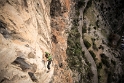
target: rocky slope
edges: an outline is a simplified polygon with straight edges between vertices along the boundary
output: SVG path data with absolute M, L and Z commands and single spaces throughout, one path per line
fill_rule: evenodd
M 0 0 L 0 59 L 1 57 L 0 64 L 0 83 L 24 83 L 22 82 L 29 83 L 123 83 L 124 72 L 123 63 L 124 62 L 123 51 L 119 49 L 121 42 L 121 37 L 124 30 L 124 23 L 123 25 L 124 15 L 123 0 L 111 0 L 107 1 L 101 0 Z M 44 56 L 46 51 L 52 54 L 53 59 L 50 72 L 47 73 L 47 62 Z

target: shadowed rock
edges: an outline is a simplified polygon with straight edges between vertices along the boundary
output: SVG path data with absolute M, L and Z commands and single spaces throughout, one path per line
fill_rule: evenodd
M 3 78 L 0 82 L 1 83 L 2 83 L 6 81 L 8 81 L 8 79 L 7 78 Z
M 10 34 L 9 33 L 6 29 L 6 27 L 7 27 L 5 23 L 0 20 L 0 33 L 5 37 L 3 38 L 8 38 Z
M 24 58 L 18 57 L 16 59 L 12 64 L 16 65 L 17 63 L 23 71 L 25 71 L 32 68 L 31 67 L 28 63 L 25 62 Z
M 28 72 L 28 73 L 30 77 L 33 82 L 37 82 L 37 80 L 35 76 L 34 77 L 34 73 L 30 72 Z
M 27 1 L 26 0 L 22 0 L 24 1 L 24 6 L 27 7 L 28 7 Z

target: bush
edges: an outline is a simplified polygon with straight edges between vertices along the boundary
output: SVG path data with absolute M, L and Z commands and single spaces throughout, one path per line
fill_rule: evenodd
M 105 59 L 108 59 L 108 57 L 103 53 L 99 55 L 101 56 L 101 57 Z
M 92 2 L 92 0 L 89 0 L 87 3 L 86 8 L 85 6 L 84 13 L 85 13 L 90 6 L 91 8 Z
M 67 41 L 67 45 L 68 45 L 66 52 L 68 56 L 68 59 L 67 59 L 69 67 L 73 70 L 74 70 L 78 71 L 80 67 L 82 70 L 81 64 L 82 64 L 81 60 L 82 62 L 82 57 L 79 55 L 82 55 L 82 48 L 80 44 L 80 33 L 78 32 L 78 28 L 75 26 L 73 26 L 70 31 Z M 76 19 L 74 20 L 75 24 L 78 20 Z
M 78 38 L 80 38 L 80 33 L 75 33 L 75 37 Z
M 97 28 L 96 27 L 92 27 L 96 30 Z
M 96 21 L 96 26 L 99 27 L 99 20 Z
M 98 51 L 98 49 L 95 43 L 93 43 L 93 49 Z
M 91 80 L 94 75 L 92 71 L 89 71 L 87 77 L 88 75 L 88 79 L 89 77 Z
M 87 29 L 86 31 L 86 27 L 82 27 L 82 33 L 86 33 Z
M 74 18 L 72 23 L 73 23 L 74 26 L 79 26 L 79 25 L 78 21 L 79 22 L 78 18 Z
M 109 69 L 110 65 L 108 61 L 108 59 L 105 59 L 103 58 L 101 59 L 103 64 L 107 67 L 108 67 Z
M 78 0 L 78 8 L 80 8 L 85 4 L 84 0 L 80 0 L 79 2 Z
M 70 48 L 74 47 L 75 45 L 74 41 L 70 39 L 68 39 L 67 42 L 68 43 Z
M 97 67 L 98 69 L 102 69 L 102 62 L 100 62 Z
M 81 49 L 77 48 L 79 49 L 75 49 L 75 56 L 80 56 L 81 54 Z
M 88 9 L 90 6 L 91 8 L 92 2 L 92 0 L 89 0 L 87 4 Z
M 98 51 L 98 49 L 95 43 L 96 38 L 95 40 L 95 38 L 91 38 L 93 46 L 92 47 L 93 49 Z
M 111 60 L 111 63 L 114 65 L 116 65 L 116 62 L 113 60 Z
M 107 83 L 112 83 L 112 73 L 110 72 L 109 71 L 108 76 Z
M 109 57 L 108 57 L 103 53 L 101 54 L 100 54 L 102 62 L 105 66 L 109 68 L 110 66 L 109 61 Z
M 99 48 L 100 49 L 104 50 L 104 46 L 100 45 Z
M 76 11 L 76 16 L 79 16 L 80 14 L 80 12 L 78 11 Z
M 96 60 L 96 56 L 94 52 L 91 50 L 89 51 L 94 60 Z
M 84 44 L 88 50 L 91 46 L 91 45 L 87 40 L 84 40 Z

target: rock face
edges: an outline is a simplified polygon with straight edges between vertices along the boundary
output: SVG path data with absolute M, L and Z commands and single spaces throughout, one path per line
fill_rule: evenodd
M 123 55 L 124 55 L 123 51 L 118 48 L 120 44 L 120 38 L 124 31 L 124 23 L 123 25 L 124 15 L 123 0 L 111 0 L 107 1 L 101 0 L 0 0 L 0 59 L 0 83 L 60 83 L 123 83 L 124 71 L 123 65 L 124 60 Z M 53 58 L 50 71 L 47 73 L 47 62 L 44 56 L 45 52 L 49 52 Z
M 66 52 L 67 46 L 67 35 L 66 31 L 71 28 L 70 26 L 71 24 L 69 19 L 70 13 L 71 8 L 70 8 L 72 3 L 71 0 L 52 0 L 50 6 L 51 23 L 52 33 L 52 51 L 54 55 L 54 72 L 53 83 L 73 83 L 72 74 L 70 68 L 68 67 L 67 58 Z
M 50 6 L 46 4 L 50 4 L 51 0 L 47 0 L 47 2 L 45 2 L 42 0 L 4 0 L 0 0 L 0 59 L 1 57 L 0 64 L 0 83 L 24 83 L 22 82 L 29 83 L 37 82 L 40 83 L 47 83 L 49 82 L 51 77 L 53 74 L 53 67 L 48 75 L 48 73 L 46 73 L 47 68 L 46 67 L 46 63 L 47 62 L 43 63 L 44 53 L 45 51 L 50 52 L 51 52 L 51 36 L 50 19 L 49 12 L 50 14 L 49 8 Z M 45 79 L 48 78 L 50 79 Z

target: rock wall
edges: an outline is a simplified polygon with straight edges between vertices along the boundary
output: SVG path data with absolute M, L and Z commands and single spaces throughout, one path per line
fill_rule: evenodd
M 54 56 L 54 72 L 53 83 L 73 83 L 73 81 L 71 71 L 69 67 L 68 68 L 67 57 L 66 53 L 67 45 L 67 35 L 69 35 L 65 32 L 72 27 L 70 27 L 71 24 L 69 19 L 70 17 L 71 8 L 72 4 L 71 6 L 72 3 L 71 0 L 52 0 L 50 6 L 51 23 L 52 33 L 52 52 Z
M 53 74 L 53 67 L 49 73 L 50 74 L 46 73 L 47 68 L 46 67 L 46 62 L 42 61 L 45 59 L 44 56 L 44 52 L 46 51 L 51 53 L 51 47 L 52 49 L 51 40 L 51 32 L 50 21 L 50 17 L 49 13 L 50 13 L 49 7 L 51 6 L 47 5 L 52 1 L 48 0 L 45 2 L 42 0 L 0 0 L 0 59 L 1 57 L 0 64 L 0 83 L 23 83 L 21 82 L 30 83 L 36 82 L 39 83 L 47 83 L 52 79 L 50 79 Z

